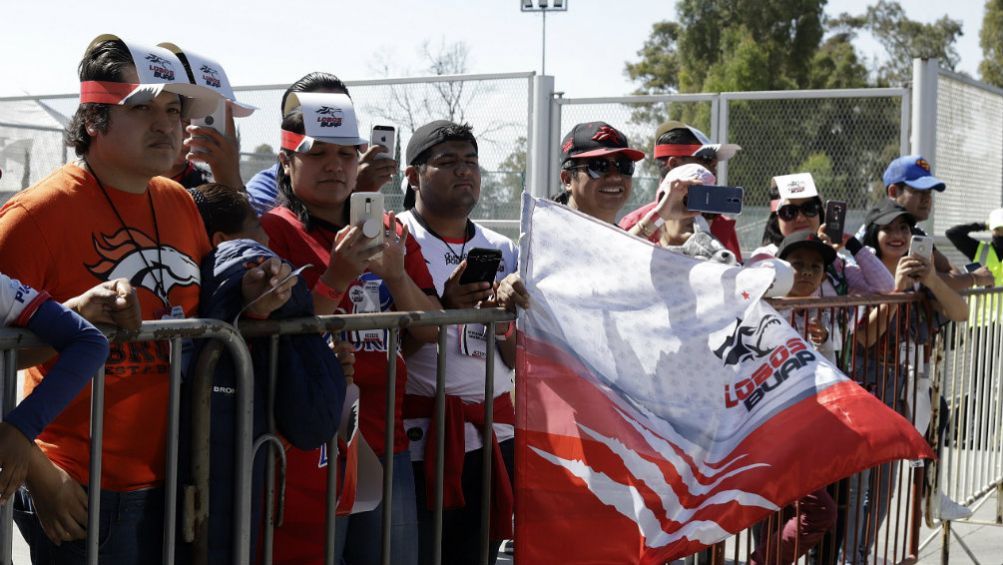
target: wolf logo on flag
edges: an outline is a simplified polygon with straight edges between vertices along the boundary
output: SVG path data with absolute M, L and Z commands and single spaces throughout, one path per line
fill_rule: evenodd
M 932 457 L 930 449 L 907 421 L 848 379 L 809 346 L 760 298 L 773 281 L 773 270 L 735 267 L 697 261 L 655 246 L 558 204 L 523 196 L 520 270 L 531 297 L 531 307 L 521 313 L 516 376 L 517 407 L 516 532 L 521 563 L 658 564 L 691 554 L 727 538 L 802 495 L 875 464 L 894 459 Z

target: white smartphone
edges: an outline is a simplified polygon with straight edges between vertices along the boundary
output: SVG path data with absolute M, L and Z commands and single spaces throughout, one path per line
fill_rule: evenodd
M 191 125 L 199 127 L 205 127 L 214 129 L 222 135 L 226 136 L 226 100 L 221 99 L 213 113 L 205 117 L 191 120 Z M 200 148 L 195 148 L 196 152 L 204 151 Z
M 393 158 L 395 146 L 395 130 L 394 126 L 376 125 L 371 129 L 370 140 L 370 145 L 382 145 L 387 151 L 379 155 L 379 158 Z
M 363 235 L 372 240 L 372 246 L 382 246 L 384 239 L 384 197 L 382 193 L 376 192 L 356 192 L 350 196 L 350 224 L 361 228 Z M 374 258 L 379 258 L 381 254 L 377 254 Z
M 913 235 L 910 242 L 909 255 L 923 257 L 928 261 L 932 261 L 933 245 L 933 240 L 930 236 L 917 235 Z

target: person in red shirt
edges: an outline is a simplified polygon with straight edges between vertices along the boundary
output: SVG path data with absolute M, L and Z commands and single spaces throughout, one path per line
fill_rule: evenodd
M 359 314 L 395 310 L 427 310 L 440 308 L 434 285 L 419 246 L 390 212 L 383 221 L 384 245 L 375 247 L 360 226 L 349 226 L 349 198 L 356 184 L 359 151 L 368 141 L 359 137 L 352 102 L 345 94 L 295 93 L 288 97 L 282 127 L 282 146 L 278 176 L 281 205 L 260 217 L 273 251 L 296 266 L 313 265 L 302 274 L 313 291 L 316 314 Z M 355 346 L 354 384 L 360 389 L 359 423 L 363 438 L 383 460 L 385 466 L 392 462 L 391 539 L 391 563 L 409 565 L 417 563 L 418 539 L 414 484 L 408 441 L 401 420 L 407 370 L 400 350 L 390 352 L 387 330 L 359 330 L 341 336 Z M 323 448 L 309 451 L 291 449 L 287 454 L 287 482 L 285 519 L 275 536 L 274 563 L 321 563 L 324 556 L 328 462 L 327 450 Z M 337 518 L 336 556 L 346 563 L 380 563 L 383 502 L 375 509 Z M 393 401 L 395 416 L 393 422 L 386 422 L 388 354 L 396 364 Z M 425 343 L 437 340 L 437 328 L 408 328 L 401 337 Z M 331 122 L 332 107 L 338 109 L 338 128 L 321 126 Z M 393 426 L 393 444 L 385 445 L 386 426 Z

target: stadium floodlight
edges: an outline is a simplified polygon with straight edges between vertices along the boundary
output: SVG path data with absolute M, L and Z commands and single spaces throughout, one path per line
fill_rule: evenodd
M 547 12 L 563 12 L 568 10 L 568 0 L 528 0 L 520 0 L 521 11 L 526 12 L 540 12 L 542 16 L 542 39 L 541 74 L 545 74 L 545 70 L 546 32 L 546 18 Z

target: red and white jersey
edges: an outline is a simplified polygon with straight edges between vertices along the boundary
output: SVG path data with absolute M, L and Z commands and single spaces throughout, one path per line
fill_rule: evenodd
M 495 280 L 500 280 L 517 270 L 519 248 L 507 237 L 474 223 L 473 235 L 466 241 L 439 238 L 428 231 L 415 217 L 411 210 L 397 216 L 420 245 L 438 293 L 441 297 L 445 282 L 471 249 L 478 248 L 499 249 L 503 254 Z M 460 397 L 466 403 L 482 403 L 484 399 L 484 385 L 486 350 L 485 326 L 478 324 L 447 326 L 446 394 Z M 436 344 L 428 344 L 407 358 L 408 376 L 406 388 L 407 394 L 431 397 L 435 395 L 437 361 Z M 412 460 L 423 460 L 428 419 L 405 419 L 404 423 L 410 442 Z M 496 397 L 510 392 L 512 388 L 512 372 L 496 351 L 494 374 L 494 390 Z M 482 447 L 481 434 L 471 423 L 465 423 L 465 450 L 469 452 Z M 494 427 L 498 442 L 515 437 L 513 425 L 495 423 Z

